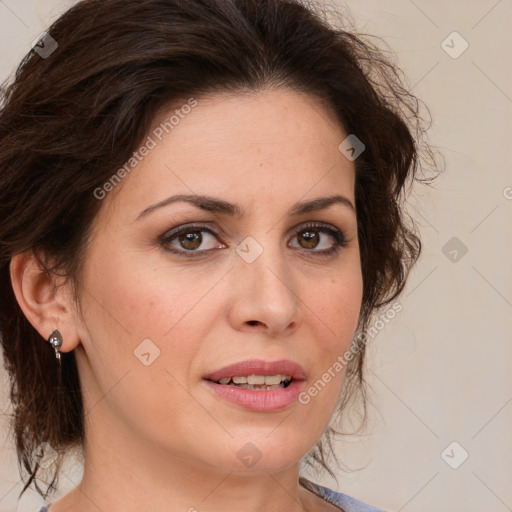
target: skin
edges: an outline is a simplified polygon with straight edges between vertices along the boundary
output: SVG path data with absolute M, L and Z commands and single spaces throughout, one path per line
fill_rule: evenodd
M 255 357 L 267 360 L 290 359 L 304 366 L 308 388 L 348 349 L 358 324 L 362 295 L 362 280 L 355 211 L 341 204 L 297 216 L 286 213 L 296 203 L 339 193 L 354 203 L 355 167 L 337 148 L 347 135 L 330 113 L 310 97 L 282 88 L 242 94 L 217 94 L 198 99 L 198 104 L 101 203 L 79 279 L 80 312 L 65 281 L 56 291 L 29 253 L 14 256 L 11 265 L 13 287 L 23 312 L 45 340 L 53 329 L 60 328 L 64 341 L 61 351 L 75 350 L 84 397 L 86 429 L 84 477 L 78 487 L 51 505 L 50 512 L 137 511 L 209 511 L 244 510 L 248 512 L 340 510 L 298 485 L 299 463 L 326 429 L 341 391 L 344 372 L 339 372 L 306 406 L 297 402 L 280 412 L 254 412 L 224 401 L 209 392 L 202 380 L 203 375 L 234 362 Z M 207 220 L 218 236 L 201 230 L 203 241 L 193 258 L 180 257 L 166 250 L 158 238 L 176 226 Z M 176 202 L 136 219 L 142 210 L 174 194 L 205 194 L 240 205 L 246 212 L 242 218 L 203 211 L 188 203 Z M 336 253 L 320 258 L 317 251 L 335 246 L 334 238 L 320 229 L 318 247 L 292 229 L 314 220 L 343 231 L 348 243 Z M 234 249 L 249 235 L 264 249 L 249 265 Z M 145 338 L 159 348 L 160 355 L 146 367 L 133 353 Z M 247 442 L 254 443 L 263 457 L 249 469 L 236 455 Z M 187 251 L 177 238 L 166 246 Z

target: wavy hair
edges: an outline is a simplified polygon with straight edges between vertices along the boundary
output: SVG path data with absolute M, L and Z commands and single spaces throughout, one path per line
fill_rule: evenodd
M 53 491 L 64 456 L 76 447 L 79 452 L 84 440 L 84 414 L 75 353 L 62 353 L 63 393 L 58 393 L 56 364 L 53 350 L 26 319 L 14 295 L 9 272 L 10 259 L 16 254 L 32 250 L 49 276 L 56 272 L 66 276 L 77 294 L 83 254 L 89 240 L 91 225 L 102 203 L 92 194 L 120 168 L 140 145 L 160 109 L 185 97 L 200 97 L 208 93 L 255 91 L 270 87 L 287 87 L 321 101 L 349 134 L 355 134 L 367 147 L 355 161 L 356 173 L 355 195 L 363 282 L 363 297 L 358 332 L 364 335 L 375 312 L 392 302 L 403 290 L 410 269 L 419 257 L 422 243 L 412 220 L 402 209 L 409 183 L 423 181 L 418 172 L 435 163 L 435 154 L 425 138 L 428 125 L 422 114 L 423 103 L 408 90 L 402 72 L 381 40 L 358 32 L 341 13 L 334 24 L 318 5 L 298 0 L 81 0 L 55 21 L 47 31 L 59 46 L 48 56 L 31 49 L 19 66 L 13 79 L 1 89 L 0 119 L 0 334 L 13 409 L 12 424 L 20 472 L 25 483 L 21 496 L 32 482 L 43 498 Z M 365 350 L 364 344 L 350 361 L 338 407 L 343 412 L 351 398 L 364 389 L 363 365 Z M 334 451 L 330 440 L 338 431 L 333 423 L 305 459 L 307 463 L 332 473 L 327 458 Z M 44 493 L 37 483 L 41 447 L 57 451 L 52 480 Z

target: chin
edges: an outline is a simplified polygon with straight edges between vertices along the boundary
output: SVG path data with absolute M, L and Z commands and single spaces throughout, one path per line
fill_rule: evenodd
M 248 433 L 243 436 L 238 436 L 230 440 L 229 444 L 224 452 L 214 457 L 214 465 L 225 471 L 240 473 L 257 473 L 262 472 L 277 473 L 299 463 L 304 456 L 314 445 L 313 440 L 308 443 L 301 436 L 301 432 L 277 434 L 277 429 L 273 431 L 267 428 L 264 433 L 252 436 Z

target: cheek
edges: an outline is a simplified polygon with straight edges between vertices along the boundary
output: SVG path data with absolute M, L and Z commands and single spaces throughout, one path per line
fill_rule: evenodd
M 343 277 L 326 279 L 323 285 L 308 302 L 313 313 L 317 316 L 316 322 L 323 324 L 322 332 L 328 333 L 322 346 L 328 352 L 335 351 L 349 344 L 357 328 L 361 308 L 362 296 L 362 276 L 359 268 L 355 267 L 352 271 L 344 273 Z
M 146 260 L 151 260 L 150 255 L 146 257 L 137 252 L 131 255 L 116 254 L 114 259 L 106 254 L 95 257 L 87 275 L 87 280 L 89 291 L 88 298 L 93 310 L 106 320 L 102 322 L 103 328 L 121 332 L 119 339 L 128 337 L 134 340 L 152 337 L 161 338 L 184 316 L 193 299 L 193 288 L 189 290 L 176 273 L 171 277 L 169 268 L 151 266 Z
M 339 396 L 345 375 L 347 359 L 346 355 L 349 350 L 357 328 L 361 308 L 362 294 L 362 278 L 359 268 L 355 266 L 353 270 L 345 274 L 343 278 L 333 278 L 326 280 L 324 286 L 313 296 L 308 304 L 311 310 L 311 320 L 312 336 L 315 342 L 316 353 L 310 355 L 315 358 L 311 362 L 314 372 L 308 384 L 315 389 L 309 388 L 311 401 L 323 411 L 326 403 L 330 404 L 326 411 L 336 402 Z
M 202 306 L 201 291 L 198 287 L 189 287 L 190 279 L 171 278 L 169 269 L 152 267 L 146 269 L 129 258 L 95 257 L 84 278 L 84 314 L 87 330 L 87 339 L 83 340 L 90 363 L 83 368 L 89 384 L 91 404 L 99 401 L 99 397 L 106 397 L 101 401 L 102 407 L 94 408 L 95 414 L 110 414 L 107 409 L 113 410 L 130 425 L 142 434 L 150 432 L 153 438 L 164 436 L 160 441 L 164 442 L 168 427 L 180 423 L 191 429 L 192 419 L 203 413 L 184 388 L 187 373 L 201 337 L 201 329 L 194 324 L 194 311 Z M 155 420 L 147 423 L 148 416 Z M 188 343 L 182 343 L 186 336 Z M 184 414 L 177 415 L 178 410 Z
M 140 267 L 134 266 L 131 258 L 127 254 L 109 252 L 102 247 L 103 251 L 97 250 L 88 260 L 88 266 L 83 278 L 84 317 L 87 331 L 87 338 L 82 340 L 98 379 L 102 379 L 101 375 L 106 371 L 118 375 L 130 370 L 134 370 L 143 365 L 137 355 L 137 348 L 146 340 L 151 340 L 155 347 L 149 346 L 152 358 L 164 348 L 160 340 L 162 333 L 170 328 L 172 320 L 165 309 L 167 302 L 161 296 L 161 283 L 140 272 Z
M 191 368 L 195 367 L 195 361 L 201 353 L 202 342 L 206 339 L 213 323 L 219 318 L 217 311 L 220 304 L 215 285 L 222 276 L 212 272 L 207 274 L 193 270 L 177 272 L 172 266 L 159 263 L 147 264 L 145 260 L 151 260 L 150 256 L 138 252 L 114 259 L 103 258 L 104 264 L 93 264 L 88 274 L 88 287 L 91 292 L 88 296 L 89 312 L 86 321 L 89 331 L 88 354 L 98 375 L 107 372 L 106 360 L 110 371 L 115 367 L 115 375 L 123 375 L 127 370 L 143 371 L 139 377 L 145 384 L 144 389 L 155 389 L 153 370 L 157 369 L 161 374 L 166 369 L 182 383 L 186 382 Z M 175 397 L 179 396 L 179 387 L 174 379 L 159 385 L 166 389 L 170 385 Z M 163 373 L 164 380 L 169 378 L 169 374 Z M 102 258 L 95 258 L 96 263 Z M 103 384 L 108 387 L 109 381 Z

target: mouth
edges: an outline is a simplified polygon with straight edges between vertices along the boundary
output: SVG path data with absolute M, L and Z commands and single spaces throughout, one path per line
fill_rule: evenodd
M 202 378 L 222 385 L 230 385 L 242 387 L 249 386 L 255 386 L 255 389 L 264 389 L 264 386 L 271 386 L 288 387 L 293 380 L 305 380 L 306 375 L 304 369 L 299 364 L 289 360 L 267 361 L 259 359 L 248 360 L 237 362 L 221 368 L 207 375 Z
M 279 374 L 275 375 L 253 375 L 227 377 L 214 381 L 210 381 L 221 385 L 230 386 L 251 390 L 274 390 L 287 388 L 293 382 L 293 377 L 289 375 L 283 375 Z
M 272 362 L 254 359 L 238 362 L 219 369 L 203 377 L 203 381 L 209 391 L 213 393 L 216 397 L 242 408 L 258 412 L 276 412 L 292 406 L 297 402 L 298 396 L 305 386 L 306 375 L 304 369 L 297 363 L 287 360 L 276 361 Z

